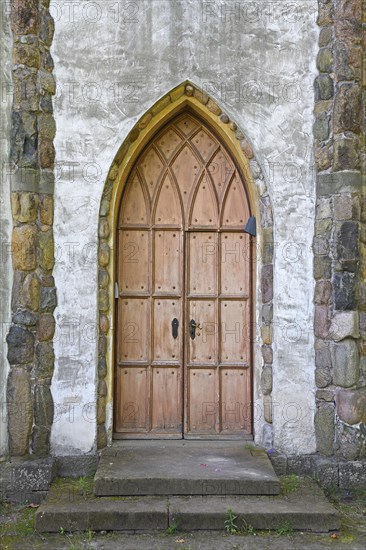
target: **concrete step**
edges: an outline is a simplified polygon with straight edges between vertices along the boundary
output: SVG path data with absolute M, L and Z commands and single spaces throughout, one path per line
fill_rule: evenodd
M 85 493 L 74 479 L 62 482 L 56 481 L 51 488 L 47 501 L 38 508 L 35 520 L 35 528 L 41 532 L 59 532 L 61 528 L 67 531 L 84 531 L 88 529 L 95 531 L 152 531 L 165 530 L 174 523 L 178 531 L 211 530 L 224 531 L 228 510 L 231 509 L 236 517 L 235 522 L 238 529 L 250 528 L 258 530 L 295 530 L 319 532 L 325 532 L 339 529 L 339 522 L 337 510 L 327 501 L 318 485 L 313 480 L 303 479 L 294 493 L 272 496 L 197 496 L 153 497 L 149 496 L 127 497 L 97 497 L 93 495 L 91 489 Z
M 114 442 L 113 447 L 103 450 L 94 481 L 94 494 L 98 496 L 183 495 L 275 495 L 279 493 L 279 481 L 265 451 L 246 444 L 242 441 L 183 441 L 130 441 Z

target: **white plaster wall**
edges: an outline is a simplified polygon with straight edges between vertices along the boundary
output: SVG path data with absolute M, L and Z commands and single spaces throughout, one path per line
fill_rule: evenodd
M 115 2 L 65 1 L 51 2 L 51 9 L 56 21 L 56 32 L 52 51 L 58 88 L 55 110 L 57 126 L 56 144 L 58 172 L 55 201 L 55 234 L 58 258 L 55 269 L 56 284 L 58 288 L 56 366 L 52 389 L 58 412 L 52 433 L 52 449 L 55 454 L 71 454 L 92 451 L 95 447 L 96 428 L 92 413 L 95 401 L 96 343 L 91 331 L 97 322 L 97 266 L 93 259 L 100 199 L 107 172 L 121 143 L 140 116 L 165 93 L 187 78 L 209 92 L 250 139 L 267 178 L 274 209 L 276 252 L 275 256 L 274 361 L 274 446 L 290 453 L 306 453 L 314 451 L 313 416 L 314 412 L 313 308 L 312 304 L 313 288 L 311 246 L 313 233 L 315 184 L 311 167 L 313 88 L 317 43 L 316 0 L 300 0 L 295 3 L 205 2 L 198 0 L 141 0 L 134 2 Z M 290 403 L 296 403 L 297 411 L 296 416 Z M 72 344 L 69 326 L 74 326 Z M 258 417 L 255 428 L 263 423 Z M 262 431 L 257 429 L 257 441 Z
M 8 449 L 7 414 L 6 407 L 6 382 L 9 369 L 7 358 L 7 351 L 6 336 L 10 327 L 11 317 L 12 266 L 10 249 L 12 225 L 12 220 L 10 200 L 10 176 L 9 155 L 12 100 L 12 88 L 11 55 L 12 43 L 9 19 L 9 2 L 3 1 L 0 6 L 0 92 L 1 96 L 0 133 L 0 241 L 1 248 L 0 253 L 0 336 L 1 340 L 0 351 L 0 457 L 6 456 Z

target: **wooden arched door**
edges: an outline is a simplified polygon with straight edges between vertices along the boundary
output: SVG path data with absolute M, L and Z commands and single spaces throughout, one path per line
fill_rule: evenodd
M 251 391 L 252 369 L 250 338 L 251 316 L 251 254 L 249 238 L 242 230 L 250 214 L 248 200 L 243 180 L 229 153 L 210 128 L 193 114 L 187 112 L 174 119 L 157 134 L 138 159 L 125 186 L 119 214 L 117 275 L 118 295 L 116 334 L 115 417 L 114 433 L 116 438 L 130 438 L 233 437 L 251 433 Z

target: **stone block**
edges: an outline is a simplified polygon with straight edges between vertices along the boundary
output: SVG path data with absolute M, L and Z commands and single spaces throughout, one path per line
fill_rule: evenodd
M 271 345 L 272 343 L 272 325 L 262 325 L 261 330 L 261 334 L 262 340 L 264 345 Z
M 38 323 L 37 330 L 37 339 L 42 342 L 47 341 L 52 339 L 55 333 L 55 328 L 56 324 L 53 315 L 49 313 L 47 313 L 40 316 Z
M 355 427 L 349 426 L 338 420 L 336 427 L 335 450 L 335 454 L 341 459 L 352 461 L 366 458 L 366 451 L 364 443 L 364 439 L 360 437 L 360 430 Z
M 51 114 L 46 113 L 42 113 L 38 115 L 38 132 L 41 139 L 46 139 L 53 140 L 55 136 L 56 132 L 56 124 L 54 118 Z
M 107 438 L 105 426 L 102 424 L 97 427 L 97 448 L 99 449 L 103 449 L 107 444 Z
M 24 308 L 35 312 L 39 311 L 40 301 L 40 285 L 38 277 L 35 273 L 29 274 L 25 277 L 24 283 L 21 290 L 19 298 L 19 305 Z
M 24 192 L 13 192 L 12 195 L 12 211 L 14 219 L 15 220 L 22 223 L 28 223 L 36 221 L 39 201 L 38 196 L 32 193 Z
M 24 68 L 20 68 L 13 71 L 14 98 L 14 102 L 13 106 L 15 110 L 31 111 L 33 112 L 38 110 L 39 97 L 37 85 L 37 75 Z
M 45 385 L 36 385 L 34 392 L 34 400 L 35 422 L 36 426 L 40 427 L 44 427 L 50 429 L 53 421 L 54 413 L 54 407 L 52 395 L 49 386 Z
M 242 151 L 243 151 L 247 158 L 252 159 L 254 158 L 254 154 L 251 146 L 247 140 L 245 139 L 243 139 L 240 143 Z
M 333 165 L 334 171 L 353 170 L 358 170 L 360 166 L 359 149 L 359 141 L 356 136 L 343 137 L 339 138 L 334 141 L 334 160 Z
M 325 114 L 320 114 L 322 115 L 316 115 L 316 119 L 313 125 L 313 131 L 314 137 L 316 140 L 323 141 L 327 140 L 329 136 L 329 121 L 330 119 L 329 115 Z
M 42 426 L 35 425 L 32 430 L 31 443 L 32 451 L 36 456 L 41 457 L 45 457 L 49 455 L 50 449 L 50 429 L 46 427 Z
M 273 298 L 273 265 L 267 265 L 262 267 L 262 273 L 261 285 L 262 289 L 262 299 L 263 303 L 270 302 Z
M 261 387 L 263 395 L 267 395 L 271 394 L 272 390 L 272 384 L 273 380 L 272 373 L 272 367 L 265 365 L 263 369 L 262 368 L 261 379 Z
M 41 52 L 41 67 L 47 71 L 52 72 L 54 68 L 54 63 L 51 55 L 49 51 L 47 49 Z
M 314 298 L 315 303 L 318 305 L 327 305 L 329 302 L 330 298 L 332 294 L 332 285 L 330 281 L 328 280 L 321 280 L 316 282 Z
M 287 458 L 287 474 L 294 474 L 298 475 L 303 476 L 313 477 L 314 473 L 314 455 L 289 455 Z
M 14 35 L 27 35 L 31 34 L 35 36 L 38 32 L 39 26 L 39 13 L 38 0 L 14 0 L 11 4 L 11 25 Z
M 315 455 L 313 459 L 314 474 L 315 474 L 318 481 L 322 488 L 329 490 L 338 490 L 338 463 L 335 459 L 318 456 Z
M 332 383 L 332 375 L 331 370 L 330 368 L 326 366 L 321 366 L 323 367 L 317 367 L 315 370 L 315 381 L 318 388 L 324 388 L 328 386 Z
M 315 93 L 315 101 L 319 101 L 328 100 L 332 98 L 334 94 L 334 83 L 332 78 L 327 74 L 321 74 L 316 77 L 314 85 Z
M 319 403 L 315 415 L 315 430 L 317 445 L 317 451 L 325 456 L 329 456 L 333 455 L 334 433 L 334 416 L 335 408 L 333 404 L 329 403 Z
M 271 365 L 273 362 L 273 351 L 271 346 L 267 345 L 263 345 L 262 348 L 262 356 L 265 364 Z
M 56 91 L 56 84 L 54 76 L 50 73 L 46 71 L 40 70 L 38 76 L 38 78 L 39 86 L 42 91 L 51 95 L 55 95 Z
M 17 311 L 13 316 L 11 321 L 15 324 L 27 326 L 31 327 L 36 325 L 39 317 L 38 314 L 30 311 Z
M 206 106 L 207 106 L 208 110 L 217 116 L 219 116 L 220 115 L 222 111 L 221 109 L 217 104 L 217 103 L 210 99 L 209 99 Z M 247 157 L 250 158 L 252 157 Z
M 333 381 L 335 385 L 347 388 L 357 384 L 359 377 L 359 354 L 356 342 L 352 339 L 347 339 L 339 343 L 333 343 L 331 346 L 331 352 L 333 371 Z
M 54 242 L 53 229 L 50 229 L 46 231 L 41 231 L 39 235 L 39 243 L 40 251 L 39 264 L 41 268 L 45 271 L 52 271 L 54 264 Z
M 319 47 L 324 47 L 328 45 L 332 40 L 333 36 L 332 27 L 330 26 L 326 26 L 328 27 L 324 27 L 320 30 L 319 39 Z
M 355 390 L 338 390 L 335 395 L 335 399 L 338 417 L 344 422 L 350 425 L 354 425 L 361 422 L 366 423 L 366 387 Z
M 58 476 L 67 477 L 76 477 L 94 475 L 98 465 L 99 459 L 99 455 L 95 453 L 95 454 L 86 455 L 68 456 L 61 456 L 56 458 L 57 474 Z
M 14 228 L 12 242 L 12 252 L 13 266 L 15 270 L 27 271 L 31 271 L 35 269 L 37 264 L 37 254 L 38 232 L 37 227 L 33 225 L 22 225 L 22 226 Z
M 327 338 L 329 327 L 328 310 L 328 306 L 323 306 L 317 305 L 315 306 L 314 327 L 314 332 L 316 337 L 321 338 Z
M 42 139 L 39 144 L 39 160 L 41 168 L 48 169 L 46 168 L 52 169 L 54 168 L 55 154 L 55 149 L 52 140 L 46 139 Z
M 52 377 L 54 365 L 54 351 L 52 342 L 41 342 L 37 344 L 36 349 L 37 366 L 36 367 L 37 376 L 38 380 L 47 378 Z
M 32 363 L 34 354 L 34 346 L 35 340 L 34 336 L 30 331 L 18 326 L 11 326 L 6 339 L 8 346 L 8 352 L 7 357 L 10 364 L 27 364 Z
M 105 334 L 108 333 L 109 327 L 109 321 L 107 316 L 103 314 L 102 313 L 99 317 L 99 328 L 101 332 Z
M 29 443 L 33 420 L 33 407 L 30 375 L 24 368 L 12 368 L 9 374 L 7 384 L 8 429 L 9 437 L 9 451 L 11 456 L 23 456 L 29 454 Z
M 315 256 L 314 261 L 314 277 L 316 280 L 321 279 L 329 279 L 331 276 L 331 259 L 327 256 Z
M 98 375 L 100 379 L 105 377 L 107 374 L 107 368 L 106 359 L 104 358 L 100 358 L 98 362 Z
M 333 302 L 335 310 L 355 310 L 357 306 L 357 296 L 356 294 L 357 280 L 355 273 L 343 272 L 340 273 L 336 272 L 333 277 Z
M 360 132 L 361 124 L 361 107 L 362 103 L 361 99 L 362 95 L 360 86 L 358 84 L 348 83 L 343 83 L 338 86 L 335 96 L 333 119 L 333 133 L 341 133 L 347 131 L 358 133 Z
M 359 259 L 359 226 L 358 222 L 352 221 L 346 221 L 341 223 L 336 234 L 337 243 L 336 247 L 337 259 L 346 269 L 349 264 L 351 268 L 354 263 L 353 261 Z
M 316 208 L 316 219 L 324 219 L 331 218 L 332 216 L 332 208 L 331 199 L 322 197 L 317 199 Z
M 316 391 L 316 399 L 323 401 L 330 402 L 334 402 L 334 392 L 333 390 L 329 390 L 321 389 Z
M 330 48 L 324 47 L 325 48 L 320 48 L 318 53 L 317 60 L 317 67 L 320 73 L 331 73 L 333 70 L 333 56 L 332 51 Z
M 330 327 L 329 332 L 329 336 L 336 342 L 343 340 L 348 337 L 357 338 L 359 337 L 359 315 L 357 311 L 343 311 L 341 312 L 336 312 L 333 317 Z
M 272 407 L 272 399 L 270 395 L 264 395 L 263 400 L 263 406 L 264 420 L 270 424 L 272 423 L 273 414 Z
M 55 308 L 57 305 L 57 299 L 56 288 L 54 287 L 41 287 L 41 301 L 40 308 L 42 312 L 53 312 Z
M 110 229 L 108 219 L 104 218 L 103 218 L 100 220 L 98 233 L 99 233 L 99 237 L 105 239 L 109 237 L 110 233 Z
M 110 279 L 109 276 L 108 271 L 104 268 L 100 268 L 98 278 L 99 276 L 99 287 L 103 288 L 103 289 L 108 287 Z
M 110 306 L 109 299 L 109 294 L 107 290 L 101 289 L 99 291 L 98 305 L 101 312 L 106 312 L 108 311 Z
M 262 321 L 266 324 L 270 324 L 273 319 L 273 304 L 266 304 L 262 306 Z
M 98 395 L 99 397 L 103 397 L 107 396 L 108 390 L 107 391 L 107 386 L 105 380 L 100 380 L 98 384 Z
M 23 461 L 17 461 L 10 464 L 10 484 L 7 491 L 7 496 L 10 501 L 16 503 L 23 503 L 27 500 L 33 503 L 38 504 L 43 501 L 46 496 L 51 483 L 56 475 L 56 460 L 53 458 L 47 458 L 43 459 L 34 459 Z
M 110 249 L 108 244 L 106 243 L 101 243 L 99 247 L 98 257 L 99 265 L 103 267 L 104 267 L 108 266 L 110 258 Z
M 361 461 L 345 462 L 339 462 L 339 486 L 341 489 L 350 490 L 354 489 L 357 490 L 361 487 L 364 487 L 366 484 L 366 459 Z

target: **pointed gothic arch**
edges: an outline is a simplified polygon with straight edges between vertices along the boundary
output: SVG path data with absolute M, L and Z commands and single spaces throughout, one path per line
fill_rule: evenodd
M 148 156 L 159 165 L 159 155 L 153 147 L 147 147 L 153 137 L 171 120 L 180 113 L 189 110 L 203 121 L 225 145 L 224 154 L 229 153 L 239 169 L 246 184 L 251 213 L 256 216 L 258 228 L 261 261 L 254 279 L 256 311 L 265 303 L 271 302 L 273 296 L 272 283 L 273 239 L 271 202 L 260 167 L 245 136 L 213 100 L 189 82 L 185 82 L 158 101 L 137 123 L 119 149 L 112 165 L 103 191 L 99 217 L 99 323 L 100 331 L 98 357 L 98 404 L 97 411 L 98 433 L 98 447 L 100 448 L 111 442 L 112 436 L 113 415 L 114 321 L 115 317 L 114 304 L 114 286 L 116 267 L 115 248 L 118 211 L 123 193 L 137 159 L 143 154 Z M 265 364 L 265 352 L 262 359 L 259 358 L 261 345 L 269 349 L 271 341 L 261 339 L 255 344 L 257 359 L 256 363 Z M 225 195 L 232 184 L 231 180 L 226 186 Z M 167 156 L 173 155 L 175 151 L 166 151 Z M 160 189 L 153 189 L 151 193 L 158 194 Z M 260 319 L 262 315 L 256 314 L 253 319 Z M 262 333 L 262 327 L 257 327 L 257 332 Z M 178 198 L 182 209 L 182 197 Z

